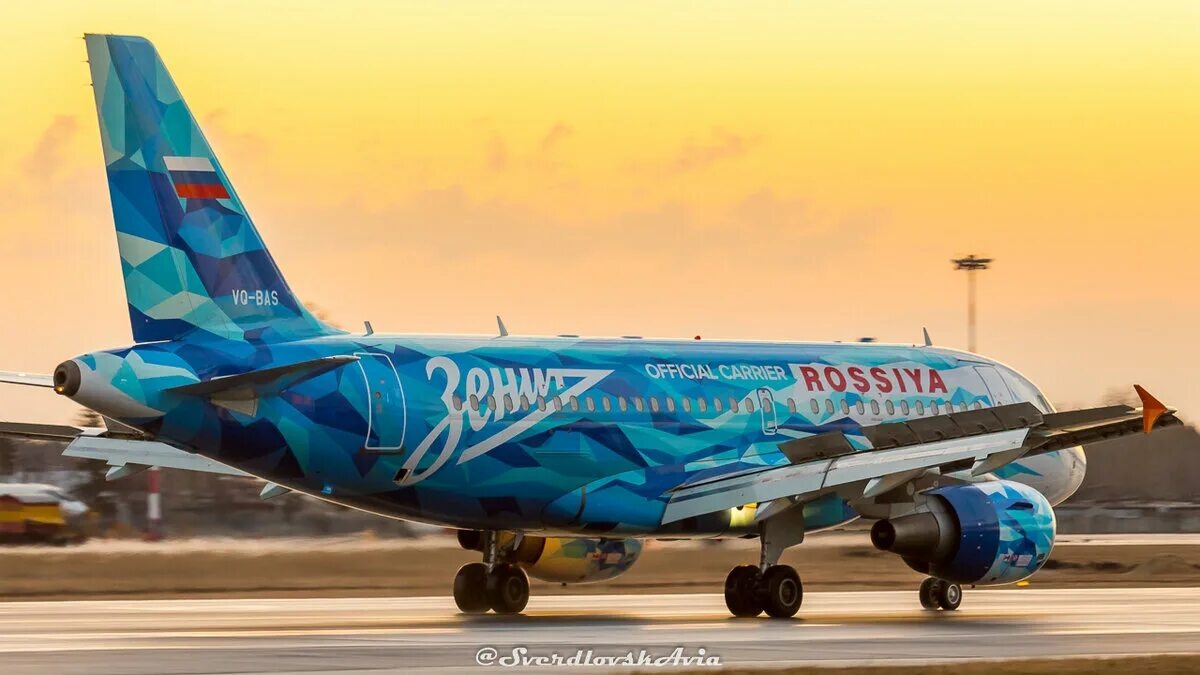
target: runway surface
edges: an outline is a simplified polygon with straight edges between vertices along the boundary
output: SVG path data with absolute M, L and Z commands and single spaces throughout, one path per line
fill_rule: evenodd
M 597 657 L 620 656 L 645 649 L 651 657 L 666 656 L 679 646 L 684 656 L 719 656 L 723 665 L 747 667 L 805 663 L 925 662 L 937 660 L 1200 652 L 1200 588 L 1086 589 L 1046 590 L 967 590 L 962 608 L 954 613 L 921 611 L 914 591 L 809 593 L 796 620 L 730 619 L 719 594 L 534 596 L 524 617 L 460 616 L 449 598 L 236 599 L 27 602 L 0 603 L 0 663 L 5 674 L 57 672 L 87 673 L 344 672 L 413 668 L 479 671 L 477 652 L 488 646 L 504 657 L 523 647 L 530 655 L 571 657 L 580 647 Z

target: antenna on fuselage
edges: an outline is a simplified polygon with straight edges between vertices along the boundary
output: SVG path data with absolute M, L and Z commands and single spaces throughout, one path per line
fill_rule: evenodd
M 923 331 L 924 345 L 926 347 L 932 347 L 933 345 L 930 335 L 926 327 L 923 327 L 922 330 Z
M 498 324 L 499 337 L 507 337 L 509 334 L 509 332 L 500 316 L 496 314 L 497 326 Z
M 373 335 L 374 331 L 373 327 L 370 321 L 364 321 L 364 327 L 365 331 L 364 335 L 367 336 Z

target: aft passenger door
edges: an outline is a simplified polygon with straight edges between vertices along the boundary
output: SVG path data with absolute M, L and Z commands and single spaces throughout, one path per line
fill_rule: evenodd
M 403 392 L 397 372 L 389 356 L 385 354 L 365 353 L 355 353 L 359 358 L 358 365 L 364 377 L 367 388 L 367 419 L 368 427 L 364 447 L 369 450 L 384 451 L 402 449 L 406 423 L 406 412 Z

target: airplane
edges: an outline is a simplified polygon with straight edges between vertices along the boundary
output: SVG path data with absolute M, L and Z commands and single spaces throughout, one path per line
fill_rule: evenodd
M 1032 381 L 997 360 L 931 344 L 840 343 L 519 336 L 501 328 L 495 337 L 345 332 L 317 319 L 292 292 L 154 46 L 142 37 L 87 34 L 86 43 L 134 344 L 85 354 L 61 362 L 51 374 L 2 373 L 0 382 L 45 387 L 104 416 L 104 427 L 90 428 L 11 422 L 0 425 L 6 435 L 69 440 L 65 455 L 106 461 L 113 479 L 153 466 L 251 476 L 264 480 L 263 499 L 290 491 L 389 517 L 456 529 L 460 545 L 482 555 L 456 572 L 452 594 L 462 613 L 522 613 L 529 599 L 529 577 L 579 584 L 613 579 L 637 563 L 647 538 L 758 538 L 760 557 L 730 571 L 723 590 L 733 616 L 793 617 L 801 606 L 804 586 L 795 568 L 779 562 L 782 552 L 815 533 L 869 518 L 873 545 L 926 576 L 918 591 L 919 603 L 929 610 L 955 610 L 962 603 L 962 585 L 985 586 L 1023 581 L 1047 563 L 1056 535 L 1055 507 L 1080 487 L 1087 466 L 1082 446 L 1180 424 L 1174 411 L 1137 386 L 1142 405 L 1057 411 Z

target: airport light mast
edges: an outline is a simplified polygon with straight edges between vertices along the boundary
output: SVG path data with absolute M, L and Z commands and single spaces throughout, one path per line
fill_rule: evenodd
M 971 254 L 964 258 L 950 260 L 955 264 L 955 270 L 966 270 L 968 280 L 968 351 L 976 354 L 976 272 L 988 269 L 993 260 L 992 258 L 978 258 Z

